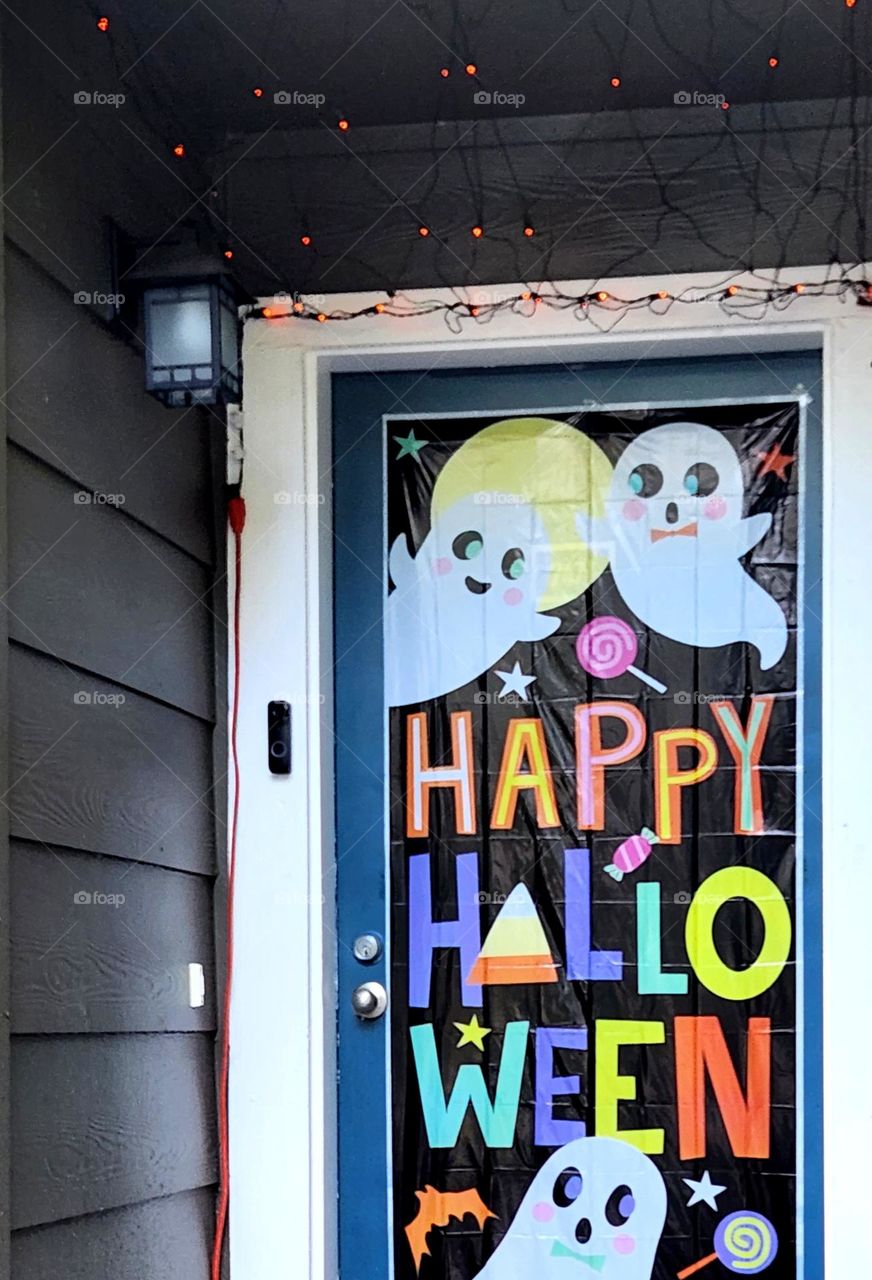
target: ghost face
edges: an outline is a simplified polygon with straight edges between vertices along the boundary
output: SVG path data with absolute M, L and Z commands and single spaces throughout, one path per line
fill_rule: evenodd
M 649 1280 L 666 1215 L 666 1192 L 661 1175 L 652 1161 L 635 1147 L 615 1139 L 594 1137 L 575 1140 L 554 1153 L 535 1177 L 504 1239 L 479 1275 L 479 1280 L 513 1280 L 532 1275 L 538 1280 L 583 1280 L 597 1276 L 604 1280 Z
M 607 516 L 616 544 L 616 555 L 643 566 L 682 565 L 733 553 L 736 530 L 742 521 L 744 492 L 741 469 L 734 449 L 720 432 L 699 423 L 672 423 L 645 432 L 628 446 L 615 468 L 607 504 Z
M 556 629 L 558 619 L 537 612 L 537 603 L 549 578 L 552 556 L 544 527 L 531 505 L 511 495 L 482 493 L 464 498 L 438 515 L 413 561 L 403 539 L 398 539 L 390 553 L 390 571 L 396 587 L 386 602 L 386 662 L 388 705 L 401 705 L 435 697 L 460 687 L 484 672 L 517 641 L 541 639 Z
M 645 431 L 626 448 L 615 469 L 606 506 L 605 539 L 616 584 L 627 605 L 644 624 L 675 640 L 700 647 L 714 647 L 744 640 L 758 647 L 762 669 L 772 666 L 783 654 L 787 641 L 787 624 L 781 608 L 742 566 L 741 559 L 765 534 L 771 525 L 771 513 L 743 517 L 744 495 L 741 467 L 735 451 L 722 433 L 702 424 L 679 421 Z

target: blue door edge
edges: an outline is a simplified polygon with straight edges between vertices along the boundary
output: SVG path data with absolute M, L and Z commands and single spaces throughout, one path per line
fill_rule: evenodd
M 387 899 L 384 779 L 386 732 L 382 736 L 379 759 L 364 759 L 359 750 L 373 745 L 373 724 L 385 725 L 380 607 L 373 618 L 372 574 L 385 586 L 383 423 L 388 418 L 483 413 L 568 412 L 627 403 L 803 402 L 803 449 L 802 732 L 803 815 L 802 820 L 802 1176 L 797 1181 L 797 1218 L 801 1248 L 800 1280 L 820 1280 L 824 1275 L 822 965 L 822 633 L 822 476 L 821 352 L 805 350 L 765 356 L 682 357 L 640 362 L 619 377 L 625 394 L 579 395 L 579 376 L 568 366 L 525 366 L 509 369 L 333 375 L 334 538 L 337 888 L 337 1071 L 339 1250 L 341 1280 L 388 1275 L 393 1236 L 390 1207 L 389 1016 L 362 1026 L 351 1011 L 351 991 L 359 982 L 373 978 L 390 988 L 388 951 L 365 969 L 351 954 L 351 940 L 375 926 L 385 934 Z M 611 389 L 620 364 L 581 366 L 586 390 L 601 381 Z M 379 857 L 358 860 L 353 894 L 342 874 L 343 859 L 376 847 Z M 685 384 L 681 393 L 672 396 L 660 389 L 671 375 Z

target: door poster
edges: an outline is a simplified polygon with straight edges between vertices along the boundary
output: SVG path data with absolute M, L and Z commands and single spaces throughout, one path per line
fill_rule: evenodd
M 386 420 L 388 582 L 385 629 L 389 748 L 393 1270 L 400 1280 L 718 1280 L 727 1273 L 784 1280 L 797 1275 L 797 1187 L 801 1174 L 801 1128 L 798 1122 L 797 807 L 800 408 L 793 402 L 521 416 Z

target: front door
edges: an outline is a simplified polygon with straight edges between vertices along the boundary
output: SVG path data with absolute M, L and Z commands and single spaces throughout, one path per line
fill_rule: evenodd
M 819 359 L 806 354 L 445 374 L 343 375 L 334 379 L 335 613 L 340 1275 L 347 1280 L 676 1280 L 732 1273 L 778 1280 L 822 1275 L 820 1202 L 819 493 Z

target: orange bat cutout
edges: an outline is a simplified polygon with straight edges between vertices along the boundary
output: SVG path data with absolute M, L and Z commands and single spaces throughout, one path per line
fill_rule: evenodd
M 452 1217 L 462 1220 L 467 1213 L 473 1215 L 480 1229 L 485 1225 L 486 1220 L 497 1216 L 486 1206 L 475 1188 L 458 1192 L 441 1192 L 427 1184 L 423 1191 L 415 1192 L 420 1207 L 416 1217 L 405 1229 L 415 1262 L 416 1272 L 420 1272 L 420 1267 L 423 1256 L 431 1254 L 425 1238 L 434 1227 L 447 1225 Z

